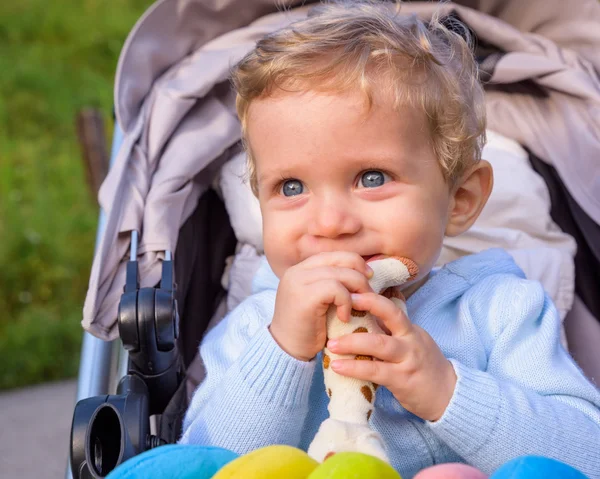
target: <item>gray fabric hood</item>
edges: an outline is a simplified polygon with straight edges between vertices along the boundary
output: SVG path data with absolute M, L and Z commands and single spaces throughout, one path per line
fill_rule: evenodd
M 298 6 L 312 4 L 314 0 L 160 0 L 150 7 L 132 29 L 121 53 L 118 65 L 115 84 L 115 106 L 119 124 L 127 131 L 138 114 L 143 101 L 157 78 L 169 68 L 209 41 L 229 31 L 243 26 L 264 15 Z M 539 35 L 550 40 L 560 47 L 571 50 L 583 59 L 591 63 L 596 72 L 600 72 L 600 6 L 596 0 L 497 0 L 459 0 L 443 7 L 448 11 L 455 5 L 463 6 L 497 18 L 523 32 Z M 405 2 L 406 11 L 411 11 L 410 2 Z M 429 2 L 427 10 L 431 11 L 433 3 Z

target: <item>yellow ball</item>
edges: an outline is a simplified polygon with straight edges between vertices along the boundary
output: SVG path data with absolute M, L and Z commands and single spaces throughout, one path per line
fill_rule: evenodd
M 318 466 L 318 462 L 309 457 L 304 451 L 286 445 L 277 445 L 261 448 L 242 456 L 227 464 L 214 475 L 212 479 L 305 479 Z
M 394 470 L 389 464 L 373 456 L 365 454 L 353 452 L 341 452 L 335 454 L 326 460 L 309 475 L 307 479 L 402 479 L 399 473 Z

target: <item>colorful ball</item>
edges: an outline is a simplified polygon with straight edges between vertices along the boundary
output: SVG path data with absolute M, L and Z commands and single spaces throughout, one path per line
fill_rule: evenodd
M 390 465 L 376 457 L 365 454 L 353 452 L 339 452 L 327 459 L 310 474 L 307 479 L 401 479 L 401 476 Z
M 447 464 L 441 464 L 427 468 L 419 472 L 413 479 L 487 479 L 488 476 L 474 467 L 465 464 L 457 463 L 449 463 Z
M 302 450 L 283 445 L 276 445 L 258 449 L 240 457 L 226 465 L 212 479 L 305 479 L 319 464 Z
M 166 445 L 149 450 L 130 459 L 119 466 L 107 476 L 107 479 L 136 479 L 140 478 L 165 479 L 175 478 L 180 479 L 211 479 L 215 473 L 225 465 L 238 457 L 237 453 L 221 448 L 190 445 Z

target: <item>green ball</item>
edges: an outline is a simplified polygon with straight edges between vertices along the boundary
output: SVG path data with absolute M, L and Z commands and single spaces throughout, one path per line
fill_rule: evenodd
M 318 466 L 318 462 L 311 458 L 302 450 L 283 445 L 276 445 L 258 449 L 240 457 L 227 464 L 214 475 L 212 479 L 305 479 Z
M 361 453 L 351 452 L 341 452 L 335 454 L 326 460 L 309 475 L 307 479 L 402 479 L 399 473 L 394 470 L 389 464 L 373 456 Z

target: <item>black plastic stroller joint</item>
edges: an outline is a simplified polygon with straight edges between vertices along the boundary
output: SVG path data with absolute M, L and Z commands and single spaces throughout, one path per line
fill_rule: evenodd
M 145 450 L 165 444 L 164 440 L 150 434 L 150 415 L 161 414 L 183 378 L 183 369 L 177 345 L 179 321 L 177 303 L 175 298 L 174 267 L 170 251 L 166 252 L 162 267 L 162 277 L 158 288 L 140 288 L 137 258 L 137 232 L 132 232 L 130 260 L 127 264 L 125 289 L 119 304 L 118 317 L 118 327 L 123 346 L 128 353 L 128 374 L 121 379 L 115 395 L 96 396 L 79 401 L 75 408 L 72 425 L 70 459 L 74 479 L 103 478 L 121 463 Z

